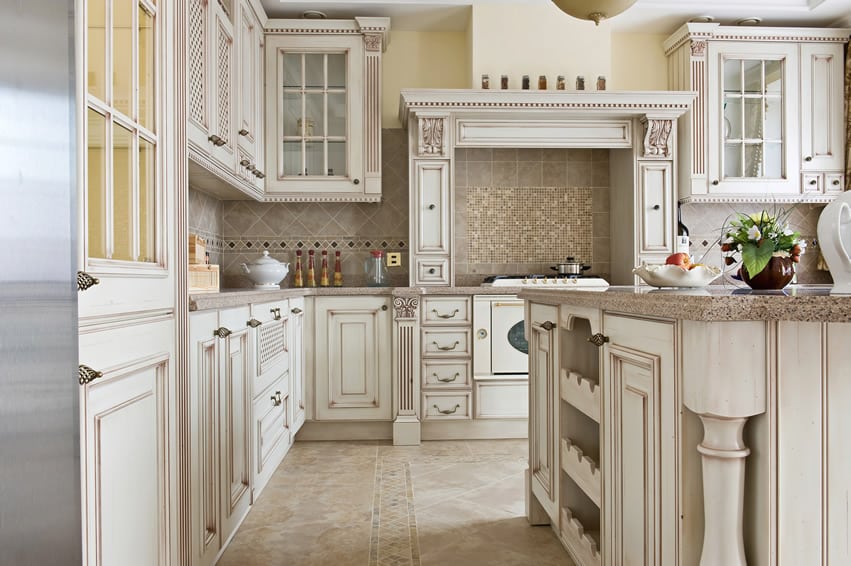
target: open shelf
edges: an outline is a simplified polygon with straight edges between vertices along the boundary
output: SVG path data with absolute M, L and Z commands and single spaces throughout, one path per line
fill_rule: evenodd
M 569 508 L 562 506 L 560 521 L 560 536 L 563 543 L 568 549 L 577 563 L 583 566 L 598 566 L 602 563 L 599 548 L 599 531 L 586 530 L 579 520 L 574 516 Z
M 560 373 L 560 393 L 561 399 L 573 406 L 598 423 L 600 422 L 601 404 L 601 397 L 599 385 L 595 381 L 586 378 L 577 372 L 561 368 Z
M 601 487 L 602 475 L 597 463 L 589 457 L 585 456 L 580 448 L 572 444 L 569 438 L 562 438 L 560 459 L 562 469 L 591 500 L 599 508 L 601 504 Z

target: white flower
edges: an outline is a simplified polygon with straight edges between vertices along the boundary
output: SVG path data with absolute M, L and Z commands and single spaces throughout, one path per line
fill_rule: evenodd
M 734 241 L 733 237 L 731 236 L 729 236 L 723 240 L 722 243 L 733 243 Z
M 783 233 L 783 235 L 787 236 L 791 236 L 794 232 L 792 229 L 787 226 L 784 230 Z
M 742 244 L 737 244 L 737 251 L 741 252 L 743 249 L 743 248 Z
M 749 227 L 747 234 L 749 240 L 758 241 L 761 237 L 761 233 L 758 227 L 756 225 Z

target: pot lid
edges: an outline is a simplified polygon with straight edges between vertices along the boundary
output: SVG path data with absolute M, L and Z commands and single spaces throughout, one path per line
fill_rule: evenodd
M 282 262 L 275 259 L 270 256 L 268 250 L 263 250 L 261 257 L 258 258 L 250 262 L 247 262 L 247 265 L 282 265 Z

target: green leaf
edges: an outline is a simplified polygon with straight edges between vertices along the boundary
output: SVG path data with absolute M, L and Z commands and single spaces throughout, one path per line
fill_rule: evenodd
M 749 276 L 753 277 L 760 273 L 768 264 L 774 251 L 773 243 L 765 239 L 760 241 L 759 245 L 749 242 L 743 245 L 742 254 L 742 258 L 744 266 Z

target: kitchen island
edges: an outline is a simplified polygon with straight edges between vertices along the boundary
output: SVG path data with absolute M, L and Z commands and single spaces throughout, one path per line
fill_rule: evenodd
M 527 516 L 533 524 L 550 524 L 577 564 L 675 564 L 717 566 L 788 564 L 851 564 L 851 457 L 848 450 L 851 409 L 851 296 L 831 296 L 827 287 L 794 286 L 781 293 L 759 293 L 719 286 L 694 290 L 659 290 L 647 287 L 611 287 L 603 292 L 561 291 L 524 291 L 530 358 L 530 463 L 527 478 Z

